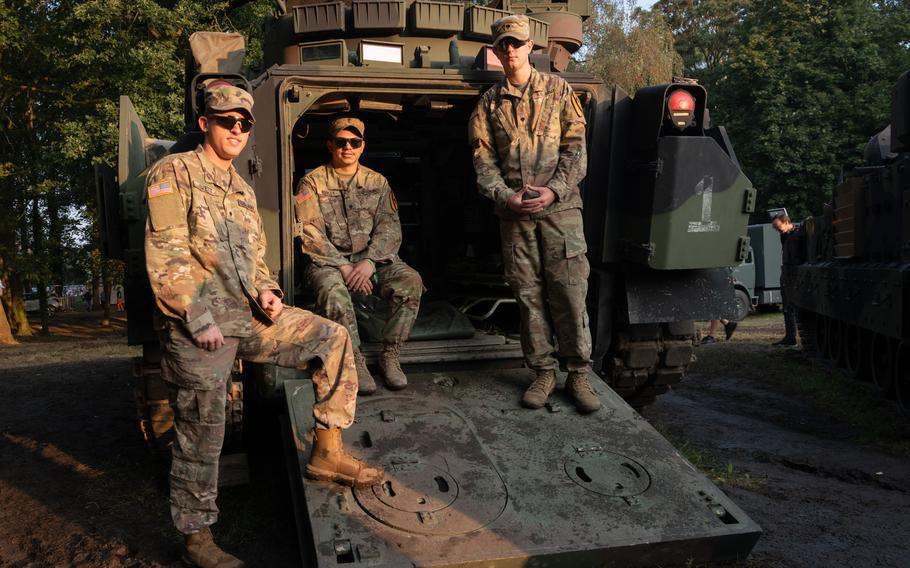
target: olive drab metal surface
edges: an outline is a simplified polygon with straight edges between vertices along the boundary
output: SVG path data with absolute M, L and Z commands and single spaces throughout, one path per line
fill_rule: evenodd
M 787 297 L 796 310 L 799 331 L 804 349 L 817 352 L 860 378 L 873 381 L 884 396 L 895 399 L 904 410 L 910 412 L 910 321 L 907 308 L 910 303 L 910 238 L 910 216 L 906 205 L 910 200 L 910 112 L 910 72 L 905 72 L 897 81 L 892 92 L 891 124 L 871 138 L 865 150 L 866 163 L 852 171 L 832 192 L 832 200 L 822 213 L 804 220 L 784 243 L 782 283 Z
M 205 112 L 203 92 L 208 80 L 222 79 L 253 94 L 255 124 L 248 145 L 233 165 L 255 191 L 267 247 L 265 262 L 289 304 L 312 309 L 314 298 L 303 277 L 308 260 L 297 241 L 294 189 L 305 174 L 327 162 L 326 134 L 329 123 L 343 114 L 363 120 L 366 134 L 362 163 L 388 179 L 403 231 L 399 256 L 419 272 L 426 289 L 415 340 L 404 343 L 400 359 L 412 381 L 400 395 L 358 399 L 357 422 L 344 434 L 347 447 L 390 472 L 384 483 L 355 492 L 296 479 L 301 498 L 296 504 L 306 565 L 520 566 L 528 560 L 566 566 L 641 565 L 746 557 L 760 528 L 688 464 L 623 401 L 643 406 L 681 380 L 695 358 L 694 321 L 727 317 L 736 311 L 729 270 L 747 254 L 746 218 L 756 198 L 723 129 L 706 125 L 707 93 L 693 81 L 680 79 L 629 95 L 592 74 L 566 72 L 570 56 L 582 46 L 582 25 L 593 9 L 589 0 L 538 2 L 495 0 L 484 5 L 424 0 L 364 0 L 320 2 L 288 0 L 267 20 L 258 77 L 215 65 L 237 51 L 236 37 L 203 36 L 208 46 L 224 45 L 225 53 L 203 48 L 206 61 L 188 60 L 185 93 L 185 132 L 169 151 L 191 151 L 202 139 L 197 118 Z M 529 59 L 539 72 L 561 74 L 576 95 L 572 106 L 586 120 L 587 175 L 580 185 L 588 264 L 587 324 L 593 335 L 594 382 L 605 408 L 584 418 L 557 393 L 548 409 L 534 412 L 519 408 L 520 393 L 530 381 L 520 346 L 517 305 L 504 279 L 499 227 L 492 204 L 478 194 L 467 125 L 481 95 L 504 78 L 491 44 L 491 22 L 512 13 L 527 15 L 535 48 Z M 146 212 L 141 197 L 145 169 L 161 156 L 134 152 L 148 137 L 124 100 L 122 159 L 129 165 L 116 193 L 108 176 L 99 175 L 102 201 L 114 222 L 105 233 L 125 250 L 131 343 L 143 345 L 143 368 L 155 367 L 158 347 L 151 325 L 152 302 L 135 301 L 148 286 L 141 251 Z M 279 405 L 285 408 L 293 464 L 307 462 L 312 389 L 305 373 L 243 362 L 243 420 L 247 432 L 263 425 Z M 363 330 L 380 325 L 376 305 L 364 301 L 357 311 Z M 362 351 L 374 363 L 383 345 L 366 340 Z
M 469 372 L 414 374 L 404 395 L 383 395 L 359 400 L 357 423 L 344 433 L 346 447 L 370 464 L 383 466 L 386 476 L 374 486 L 352 490 L 298 477 L 304 491 L 316 566 L 527 566 L 651 566 L 682 562 L 700 563 L 734 557 L 754 545 L 761 529 L 725 495 L 685 461 L 647 422 L 602 384 L 596 389 L 605 407 L 586 418 L 573 412 L 568 397 L 557 393 L 548 408 L 533 412 L 516 408 L 514 402 L 524 388 L 525 374 L 517 369 L 484 375 Z M 312 389 L 307 381 L 293 381 L 285 384 L 293 443 L 299 448 L 297 465 L 303 469 L 310 444 Z

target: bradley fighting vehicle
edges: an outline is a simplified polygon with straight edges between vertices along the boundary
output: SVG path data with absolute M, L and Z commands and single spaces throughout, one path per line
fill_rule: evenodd
M 362 161 L 385 175 L 396 193 L 404 236 L 401 257 L 421 272 L 427 288 L 418 322 L 401 356 L 411 383 L 402 393 L 359 398 L 357 423 L 345 433 L 347 447 L 388 472 L 381 485 L 354 491 L 302 479 L 300 466 L 308 459 L 314 393 L 305 373 L 240 362 L 228 412 L 232 427 L 277 412 L 284 426 L 304 561 L 308 566 L 397 566 L 648 565 L 744 557 L 759 537 L 759 526 L 698 472 L 622 400 L 642 405 L 679 380 L 693 360 L 694 321 L 731 315 L 734 305 L 729 269 L 747 254 L 746 219 L 754 207 L 755 191 L 741 171 L 724 129 L 706 127 L 706 89 L 690 81 L 643 88 L 633 97 L 589 74 L 566 72 L 570 54 L 582 46 L 582 22 L 591 11 L 586 0 L 480 5 L 419 0 L 354 0 L 350 2 L 280 3 L 277 15 L 266 24 L 265 72 L 252 79 L 242 73 L 243 38 L 228 34 L 194 33 L 186 80 L 186 133 L 174 143 L 149 139 L 128 98 L 122 97 L 118 172 L 98 172 L 108 254 L 126 262 L 130 342 L 145 347 L 137 368 L 145 432 L 153 439 L 163 437 L 169 422 L 165 391 L 157 374 L 158 344 L 151 327 L 152 301 L 144 269 L 145 171 L 160 155 L 194 148 L 202 139 L 196 119 L 204 110 L 204 82 L 218 77 L 248 90 L 254 95 L 256 127 L 235 168 L 254 186 L 269 245 L 267 263 L 286 292 L 286 302 L 305 307 L 310 300 L 300 278 L 303 259 L 295 243 L 293 188 L 306 171 L 328 160 L 324 140 L 328 122 L 343 112 L 365 120 L 369 144 Z M 560 73 L 573 85 L 587 117 L 589 166 L 583 189 L 588 257 L 592 267 L 588 302 L 601 411 L 582 418 L 558 392 L 546 409 L 531 413 L 516 404 L 530 376 L 522 366 L 514 301 L 501 275 L 497 223 L 491 204 L 478 197 L 467 133 L 467 121 L 480 95 L 503 76 L 490 46 L 490 23 L 511 12 L 530 15 L 536 51 L 531 60 L 540 71 Z M 371 296 L 356 301 L 367 359 L 376 356 L 384 306 Z
M 871 380 L 887 396 L 896 398 L 901 408 L 910 413 L 910 172 L 910 72 L 906 72 L 898 80 L 892 93 L 891 124 L 869 140 L 864 152 L 864 165 L 856 168 L 833 191 L 833 203 L 826 205 L 822 214 L 805 220 L 785 243 L 783 254 L 783 279 L 786 293 L 795 310 L 804 349 L 817 352 L 862 379 Z

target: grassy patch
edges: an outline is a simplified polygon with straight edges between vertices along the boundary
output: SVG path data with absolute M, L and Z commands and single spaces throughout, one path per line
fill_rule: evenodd
M 761 491 L 767 484 L 767 478 L 753 476 L 747 471 L 736 469 L 732 463 L 721 461 L 704 449 L 694 445 L 678 433 L 662 425 L 655 425 L 656 429 L 693 465 L 709 478 L 714 483 L 727 486 L 740 488 L 752 491 Z
M 734 340 L 698 350 L 698 362 L 692 371 L 708 376 L 729 376 L 733 371 L 736 377 L 766 384 L 773 384 L 775 389 L 806 401 L 818 412 L 850 425 L 856 432 L 855 440 L 895 455 L 910 456 L 910 417 L 900 411 L 895 402 L 884 399 L 873 384 L 852 378 L 846 372 L 796 349 L 771 346 L 767 341 L 769 333 L 762 320 L 782 319 L 779 314 L 763 314 L 757 318 L 752 316 L 741 325 Z M 759 322 L 751 321 L 761 318 Z

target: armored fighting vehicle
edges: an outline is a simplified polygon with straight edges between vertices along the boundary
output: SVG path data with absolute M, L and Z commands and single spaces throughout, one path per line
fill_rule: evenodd
M 755 204 L 755 191 L 741 171 L 724 128 L 705 125 L 707 92 L 690 79 L 642 89 L 634 97 L 590 74 L 567 72 L 569 56 L 580 48 L 588 1 L 472 4 L 418 0 L 354 0 L 350 2 L 286 2 L 266 25 L 264 73 L 252 79 L 242 72 L 243 38 L 228 34 L 194 33 L 186 80 L 186 133 L 174 143 L 149 139 L 129 99 L 122 97 L 118 172 L 98 173 L 108 255 L 126 261 L 130 343 L 144 345 L 144 359 L 137 364 L 146 431 L 154 439 L 168 427 L 167 406 L 157 371 L 158 344 L 151 327 L 152 301 L 144 268 L 145 172 L 163 154 L 191 149 L 203 140 L 196 121 L 204 111 L 203 87 L 211 79 L 226 80 L 254 94 L 256 124 L 246 151 L 233 163 L 255 190 L 269 245 L 267 262 L 291 304 L 306 307 L 311 300 L 301 278 L 302 257 L 295 242 L 293 188 L 305 172 L 327 161 L 324 139 L 329 121 L 341 114 L 357 114 L 370 134 L 363 162 L 387 177 L 397 197 L 404 236 L 401 256 L 421 273 L 427 288 L 418 321 L 401 357 L 411 383 L 405 392 L 359 399 L 357 424 L 345 433 L 348 447 L 388 471 L 383 484 L 354 492 L 304 480 L 300 474 L 310 447 L 312 389 L 305 373 L 240 362 L 237 375 L 243 379 L 229 401 L 234 419 L 280 411 L 290 447 L 305 561 L 311 565 L 502 566 L 542 561 L 564 565 L 648 565 L 745 557 L 761 530 L 622 401 L 644 405 L 681 378 L 694 358 L 694 320 L 728 317 L 735 310 L 729 269 L 747 255 L 746 221 Z M 588 303 L 602 411 L 582 418 L 559 395 L 541 412 L 524 412 L 516 403 L 529 376 L 522 363 L 515 303 L 502 277 L 497 224 L 491 205 L 478 196 L 467 134 L 468 119 L 481 94 L 503 77 L 490 45 L 490 23 L 509 13 L 528 14 L 532 23 L 533 63 L 540 71 L 562 74 L 578 95 L 588 123 L 588 174 L 583 186 L 587 252 L 592 267 Z M 375 323 L 384 307 L 368 298 L 358 302 L 358 319 L 368 360 L 379 350 Z
M 899 78 L 892 92 L 891 124 L 871 138 L 865 148 L 863 166 L 855 168 L 833 191 L 831 204 L 826 205 L 822 214 L 806 219 L 785 245 L 783 253 L 785 290 L 797 313 L 803 347 L 835 362 L 861 379 L 872 380 L 886 396 L 894 397 L 905 411 L 910 411 L 910 249 L 910 176 L 910 71 Z

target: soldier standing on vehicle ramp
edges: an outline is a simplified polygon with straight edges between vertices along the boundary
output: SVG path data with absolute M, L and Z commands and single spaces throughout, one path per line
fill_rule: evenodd
M 566 385 L 581 413 L 597 411 L 601 404 L 588 381 L 592 345 L 585 302 L 589 272 L 581 211 L 582 201 L 578 185 L 586 174 L 585 121 L 580 102 L 564 79 L 532 69 L 528 59 L 533 47 L 527 16 L 511 15 L 492 23 L 493 47 L 507 77 L 484 94 L 470 119 L 469 135 L 480 194 L 494 201 L 499 218 L 505 276 L 518 302 L 521 316 L 521 341 L 526 363 L 536 375 L 521 401 L 526 407 L 541 408 L 556 387 L 556 365 L 562 360 L 569 372 Z M 553 342 L 554 331 L 558 342 L 558 351 Z
M 145 246 L 148 276 L 157 303 L 156 318 L 162 345 L 162 374 L 171 386 L 171 403 L 175 411 L 175 436 L 170 477 L 171 514 L 178 530 L 185 535 L 184 561 L 201 567 L 236 567 L 244 564 L 214 544 L 209 527 L 217 521 L 218 461 L 224 437 L 226 393 L 234 358 L 304 369 L 313 358 L 322 361 L 311 372 L 316 393 L 314 446 L 307 473 L 312 478 L 354 485 L 368 485 L 379 479 L 382 473 L 347 454 L 341 444 L 341 430 L 352 424 L 356 405 L 357 384 L 350 338 L 342 326 L 300 309 L 282 305 L 280 289 L 263 261 L 266 244 L 253 190 L 231 165 L 246 145 L 253 122 L 253 100 L 248 92 L 218 80 L 206 91 L 206 115 L 198 118 L 205 140 L 196 150 L 167 156 L 155 165 L 147 178 L 148 218 Z
M 395 390 L 406 388 L 407 380 L 399 361 L 401 347 L 409 336 L 418 313 L 423 284 L 419 273 L 402 261 L 398 255 L 402 237 L 397 201 L 385 177 L 358 163 L 365 148 L 365 124 L 357 118 L 341 117 L 331 122 L 328 132 L 327 147 L 331 157 L 330 162 L 315 169 L 302 178 L 295 193 L 297 220 L 300 224 L 301 250 L 312 260 L 306 271 L 306 277 L 316 296 L 316 308 L 322 315 L 345 326 L 351 335 L 361 394 L 372 394 L 377 389 L 360 348 L 360 340 L 351 293 L 372 294 L 375 282 L 378 293 L 389 302 L 389 316 L 383 331 L 383 349 L 378 360 L 388 388 Z

